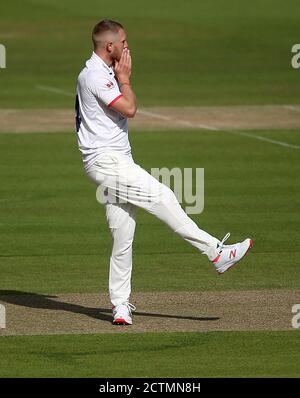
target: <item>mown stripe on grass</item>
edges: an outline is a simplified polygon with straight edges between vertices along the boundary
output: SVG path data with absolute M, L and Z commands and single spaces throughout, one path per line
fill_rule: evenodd
M 299 344 L 299 331 L 289 332 L 223 332 L 201 333 L 154 333 L 127 335 L 113 335 L 108 334 L 94 335 L 70 335 L 23 337 L 5 337 L 0 339 L 0 373 L 1 377 L 300 377 L 300 352 L 297 348 Z

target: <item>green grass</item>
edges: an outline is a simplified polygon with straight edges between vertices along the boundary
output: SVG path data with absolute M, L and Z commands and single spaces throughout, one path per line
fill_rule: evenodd
M 300 377 L 300 354 L 298 349 L 299 331 L 290 332 L 224 332 L 202 333 L 143 333 L 126 335 L 122 334 L 66 335 L 4 337 L 0 339 L 0 377 L 7 377 L 121 377 Z
M 283 5 L 280 0 L 201 0 L 191 0 L 186 4 L 180 0 L 150 1 L 132 0 L 128 2 L 117 0 L 112 3 L 96 0 L 77 1 L 71 0 L 17 0 L 0 4 L 0 42 L 7 47 L 7 69 L 0 69 L 0 104 L 1 108 L 73 107 L 73 98 L 39 90 L 36 86 L 48 86 L 74 93 L 78 73 L 92 52 L 90 36 L 92 28 L 100 19 L 107 17 L 121 21 L 126 28 L 133 57 L 133 81 L 140 105 L 181 105 L 272 104 L 300 103 L 299 71 L 291 68 L 292 46 L 299 41 L 299 28 L 300 6 L 298 0 L 286 0 Z
M 131 140 L 135 161 L 149 171 L 152 167 L 203 167 L 205 171 L 205 202 L 204 213 L 192 216 L 201 228 L 220 238 L 228 231 L 232 232 L 231 243 L 250 235 L 254 241 L 254 246 L 250 254 L 241 265 L 221 278 L 217 278 L 215 272 L 206 259 L 154 217 L 141 210 L 138 211 L 136 237 L 134 245 L 133 291 L 186 291 L 267 289 L 271 288 L 300 289 L 300 280 L 296 277 L 300 247 L 298 237 L 300 228 L 297 216 L 299 192 L 299 183 L 296 177 L 300 171 L 298 150 L 286 148 L 253 139 L 222 132 L 178 131 L 174 132 L 132 133 Z M 0 289 L 43 293 L 107 291 L 108 264 L 111 247 L 111 239 L 106 223 L 103 206 L 96 202 L 94 185 L 89 182 L 83 172 L 75 136 L 70 134 L 1 134 L 0 139 L 1 143 L 0 170 L 1 218 L 0 230 L 1 252 L 0 256 L 1 268 Z M 299 136 L 295 130 L 255 131 L 251 133 L 299 145 Z

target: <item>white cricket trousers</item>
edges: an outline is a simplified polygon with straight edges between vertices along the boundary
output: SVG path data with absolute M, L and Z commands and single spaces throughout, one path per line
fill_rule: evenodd
M 109 284 L 110 302 L 115 306 L 128 301 L 131 293 L 132 249 L 136 222 L 135 217 L 136 207 L 144 209 L 164 222 L 176 233 L 212 260 L 217 256 L 216 248 L 219 240 L 199 228 L 193 220 L 189 218 L 179 204 L 175 195 L 171 189 L 160 182 L 134 162 L 131 155 L 127 156 L 111 150 L 100 156 L 86 172 L 87 176 L 98 186 L 97 193 L 99 199 L 99 192 L 103 193 L 101 200 L 106 208 L 106 215 L 113 242 L 112 251 L 110 259 Z

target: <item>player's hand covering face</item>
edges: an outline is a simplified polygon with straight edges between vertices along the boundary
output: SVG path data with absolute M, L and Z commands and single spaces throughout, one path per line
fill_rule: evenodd
M 115 74 L 117 78 L 120 82 L 128 81 L 130 77 L 131 73 L 132 60 L 131 59 L 130 51 L 127 47 L 123 49 L 121 57 L 119 61 L 115 60 L 114 67 Z

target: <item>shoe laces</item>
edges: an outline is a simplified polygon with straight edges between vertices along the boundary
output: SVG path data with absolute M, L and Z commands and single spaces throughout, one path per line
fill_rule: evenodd
M 114 307 L 112 308 L 115 310 L 117 310 L 117 307 L 122 306 L 126 306 L 130 314 L 131 314 L 131 312 L 136 310 L 136 307 L 132 304 L 128 302 L 125 302 L 121 304 Z
M 124 303 L 124 305 L 126 305 L 130 312 L 137 310 L 136 309 L 136 307 L 132 304 L 128 302 Z
M 217 245 L 218 250 L 219 248 L 219 253 L 221 253 L 223 249 L 225 241 L 230 237 L 230 233 L 229 232 L 223 237 L 222 241 L 220 241 Z

